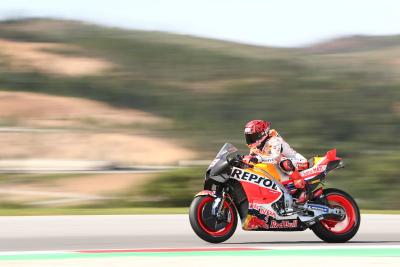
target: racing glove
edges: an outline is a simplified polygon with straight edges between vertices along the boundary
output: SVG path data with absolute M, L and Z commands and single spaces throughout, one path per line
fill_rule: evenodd
M 246 164 L 250 165 L 257 164 L 259 161 L 260 163 L 260 161 L 257 156 L 249 155 L 245 155 L 247 156 L 244 156 L 242 161 Z

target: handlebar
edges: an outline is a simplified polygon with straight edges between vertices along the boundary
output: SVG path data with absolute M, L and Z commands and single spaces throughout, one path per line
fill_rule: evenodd
M 248 168 L 252 166 L 243 162 L 244 155 L 238 154 L 235 155 L 235 156 L 230 159 L 228 159 L 228 163 L 232 166 L 240 168 Z

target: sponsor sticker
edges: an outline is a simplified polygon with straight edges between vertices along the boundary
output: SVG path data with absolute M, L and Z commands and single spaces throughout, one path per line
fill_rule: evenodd
M 287 220 L 281 221 L 271 220 L 269 224 L 269 228 L 272 229 L 276 229 L 297 228 L 298 226 L 297 220 Z
M 312 208 L 311 209 L 320 211 L 324 212 L 328 212 L 329 210 L 328 208 L 324 206 L 318 205 L 312 204 L 314 205 L 308 204 L 308 207 Z
M 320 173 L 326 170 L 327 166 L 328 165 L 320 165 L 316 166 L 310 169 L 306 170 L 305 170 L 301 172 L 300 173 L 302 177 L 309 176 L 311 175 Z
M 269 209 L 264 207 L 260 204 L 259 203 L 255 203 L 251 202 L 253 203 L 249 203 L 249 209 L 253 209 L 258 211 L 261 214 L 272 217 L 276 217 L 276 213 L 273 211 Z
M 261 176 L 244 170 L 239 168 L 233 167 L 230 176 L 232 178 L 241 181 L 246 181 L 255 184 L 259 185 L 259 186 L 271 189 L 278 190 L 278 186 L 271 180 L 267 178 Z

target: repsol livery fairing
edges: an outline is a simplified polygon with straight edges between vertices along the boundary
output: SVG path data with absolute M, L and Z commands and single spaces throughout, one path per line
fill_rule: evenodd
M 344 242 L 350 239 L 357 233 L 360 222 L 360 216 L 358 206 L 350 195 L 338 189 L 324 189 L 323 182 L 329 172 L 343 166 L 342 159 L 336 156 L 336 149 L 329 151 L 324 156 L 311 158 L 309 162 L 309 168 L 301 172 L 301 176 L 304 180 L 309 197 L 305 203 L 298 204 L 295 198 L 297 191 L 292 182 L 275 162 L 266 162 L 249 165 L 243 162 L 243 156 L 237 153 L 237 149 L 227 142 L 221 149 L 206 171 L 204 186 L 204 190 L 196 194 L 190 208 L 189 215 L 191 226 L 197 235 L 208 242 L 217 243 L 227 240 L 235 231 L 238 220 L 240 219 L 243 230 L 270 231 L 300 231 L 310 228 L 321 239 L 330 242 Z

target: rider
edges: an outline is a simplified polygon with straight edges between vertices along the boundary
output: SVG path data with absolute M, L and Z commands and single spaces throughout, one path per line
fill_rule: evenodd
M 267 162 L 272 163 L 278 163 L 282 171 L 288 174 L 297 189 L 296 193 L 297 197 L 297 203 L 304 203 L 307 199 L 306 185 L 304 180 L 301 176 L 299 172 L 300 171 L 308 168 L 308 163 L 305 157 L 293 150 L 289 145 L 278 133 L 275 129 L 270 129 L 270 122 L 261 120 L 252 120 L 245 125 L 244 132 L 247 144 L 250 149 L 249 155 L 244 157 L 243 161 L 248 164 L 251 163 Z

